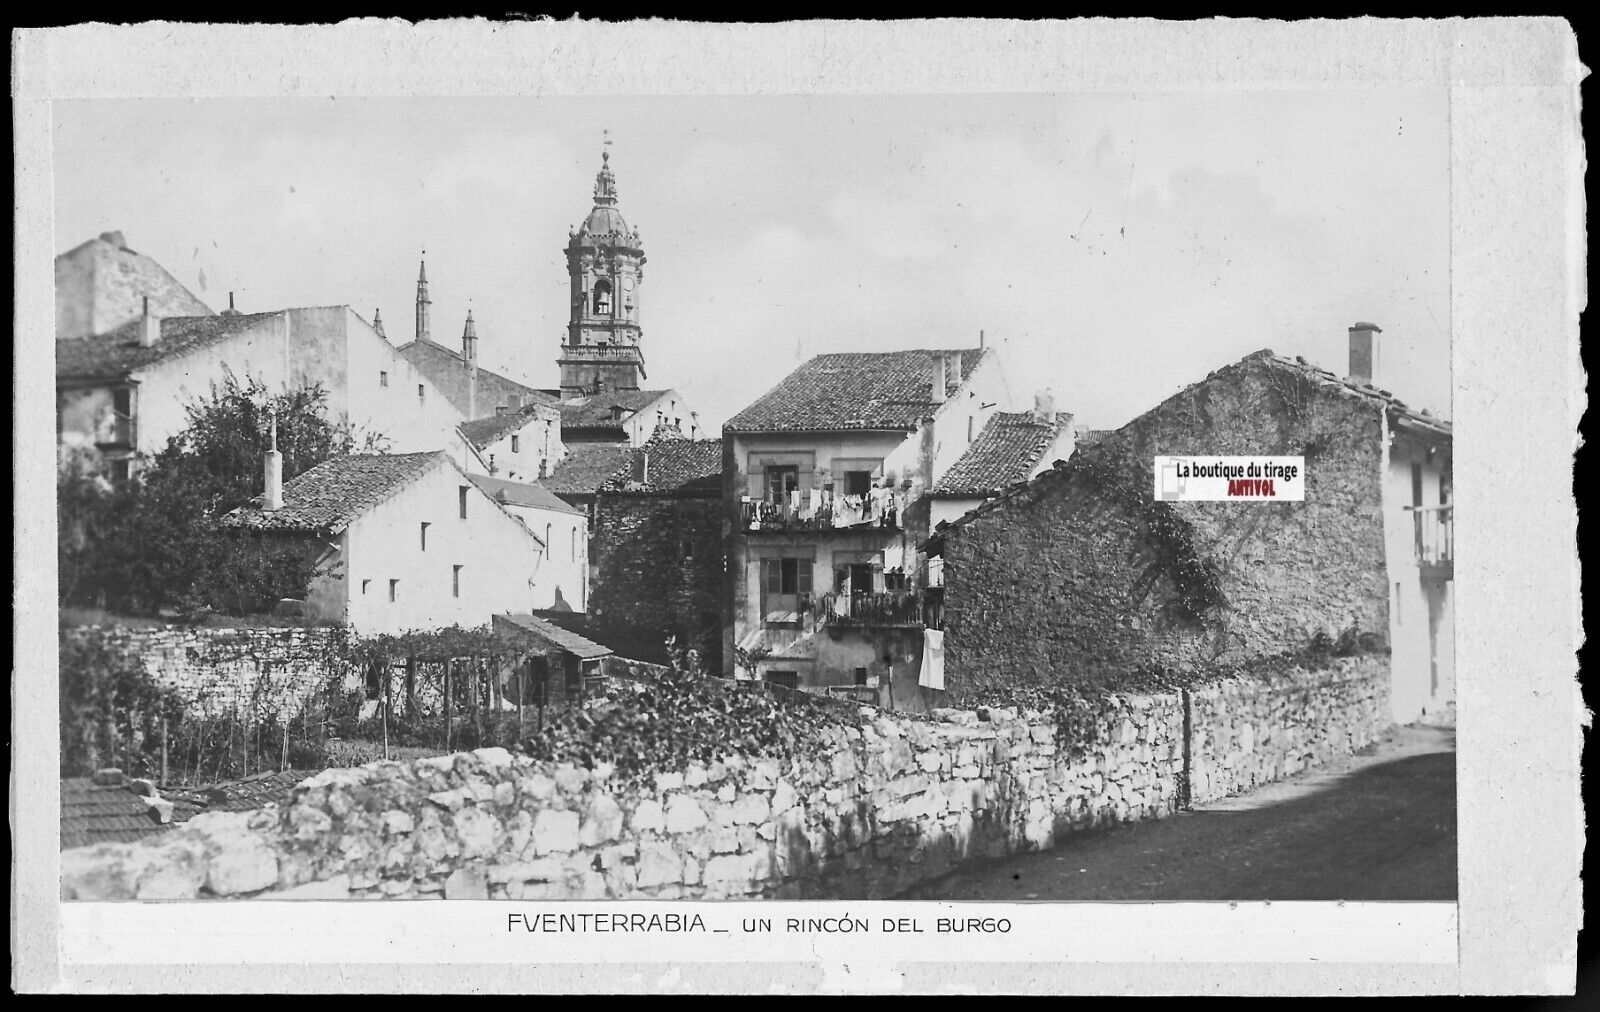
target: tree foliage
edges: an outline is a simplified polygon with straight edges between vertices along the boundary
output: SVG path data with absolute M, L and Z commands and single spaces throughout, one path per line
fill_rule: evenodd
M 161 725 L 163 718 L 174 728 L 180 721 L 182 709 L 175 697 L 161 690 L 138 662 L 115 649 L 102 633 L 92 632 L 74 637 L 61 636 L 59 659 L 59 712 L 61 776 L 86 776 L 103 767 L 116 766 L 135 776 L 153 775 L 160 769 Z
M 187 424 L 154 458 L 140 459 L 134 480 L 112 485 L 79 458 L 65 461 L 58 473 L 60 591 L 63 603 L 97 605 L 120 613 L 153 615 L 170 608 L 190 612 L 211 608 L 237 615 L 264 610 L 283 597 L 302 597 L 322 547 L 299 538 L 216 530 L 216 520 L 264 491 L 264 456 L 271 444 L 270 419 L 276 418 L 277 447 L 282 454 L 285 482 L 333 456 L 382 449 L 381 437 L 359 434 L 351 425 L 327 418 L 327 392 L 317 383 L 274 392 L 252 377 L 242 382 L 230 374 L 204 396 L 186 406 Z

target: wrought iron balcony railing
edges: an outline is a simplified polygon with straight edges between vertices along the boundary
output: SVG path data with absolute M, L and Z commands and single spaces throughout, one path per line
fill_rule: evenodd
M 1453 505 L 1442 505 L 1430 507 L 1412 507 L 1416 556 L 1419 563 L 1426 566 L 1453 567 Z
M 897 493 L 875 497 L 869 495 L 849 496 L 820 491 L 813 495 L 808 492 L 790 496 L 788 501 L 771 501 L 746 498 L 741 504 L 741 527 L 748 532 L 774 531 L 778 532 L 873 527 L 899 529 L 901 506 Z
M 855 593 L 841 592 L 821 595 L 817 600 L 814 612 L 818 626 L 921 626 L 923 622 L 923 599 L 920 593 L 913 591 L 900 592 Z

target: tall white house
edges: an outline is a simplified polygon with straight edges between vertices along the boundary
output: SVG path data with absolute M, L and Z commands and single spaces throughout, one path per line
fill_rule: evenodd
M 222 527 L 238 536 L 290 539 L 303 545 L 316 558 L 316 573 L 308 589 L 304 611 L 309 618 L 348 624 L 361 634 L 399 633 L 458 625 L 469 628 L 486 627 L 494 613 L 550 608 L 560 593 L 572 593 L 573 580 L 547 558 L 546 545 L 527 521 L 461 469 L 446 452 L 369 454 L 332 458 L 287 482 L 275 481 L 269 455 L 266 493 L 223 518 Z

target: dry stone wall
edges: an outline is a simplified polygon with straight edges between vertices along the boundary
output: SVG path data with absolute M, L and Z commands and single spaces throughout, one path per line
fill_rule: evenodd
M 1191 746 L 1191 803 L 1201 803 L 1241 792 L 1323 764 L 1337 756 L 1348 755 L 1376 739 L 1390 723 L 1388 655 L 1378 654 L 1336 659 L 1330 668 L 1312 673 L 1261 680 L 1228 679 L 1190 690 Z
M 157 684 L 175 692 L 194 716 L 217 716 L 237 712 L 269 712 L 287 715 L 297 712 L 337 677 L 344 688 L 360 687 L 360 675 L 339 659 L 345 630 L 331 627 L 281 627 L 225 628 L 168 626 L 160 628 L 84 627 L 62 629 L 63 639 L 103 636 L 107 647 L 141 663 Z
M 152 843 L 106 845 L 63 852 L 63 899 L 108 900 L 261 896 L 275 898 L 883 898 L 952 870 L 960 861 L 1048 848 L 1070 831 L 1172 814 L 1183 802 L 1185 699 L 1177 694 L 1104 699 L 1093 744 L 1082 750 L 1061 742 L 1048 715 L 999 709 L 936 711 L 931 721 L 865 708 L 860 726 L 832 728 L 811 757 L 791 763 L 742 757 L 660 773 L 648 785 L 625 786 L 609 772 L 538 762 L 497 749 L 324 772 L 304 782 L 285 806 L 256 812 L 203 815 Z M 1205 747 L 1220 750 L 1205 760 L 1207 791 L 1287 768 L 1292 760 L 1364 745 L 1368 727 L 1364 708 L 1348 720 L 1334 711 L 1377 690 L 1355 684 L 1388 678 L 1383 667 L 1348 671 L 1344 680 L 1313 673 L 1290 685 L 1224 685 L 1198 703 Z M 1287 725 L 1264 735 L 1245 729 L 1288 719 L 1299 693 L 1314 697 L 1312 711 L 1334 715 L 1342 730 L 1313 738 Z

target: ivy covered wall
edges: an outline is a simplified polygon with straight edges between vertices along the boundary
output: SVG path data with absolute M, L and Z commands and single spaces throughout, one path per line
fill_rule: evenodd
M 1388 623 L 1382 511 L 1382 422 L 1379 410 L 1255 354 L 1189 388 L 1025 487 L 990 504 L 944 534 L 947 685 L 954 690 L 1066 680 L 1115 685 L 1140 682 L 1143 673 L 1200 675 L 1226 665 L 1297 653 L 1322 633 L 1331 639 L 1352 632 L 1387 636 Z M 1153 500 L 1154 455 L 1304 455 L 1308 487 L 1304 503 L 1172 503 Z

